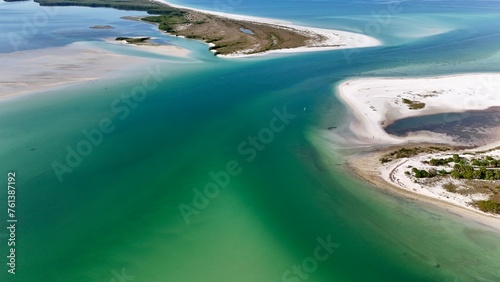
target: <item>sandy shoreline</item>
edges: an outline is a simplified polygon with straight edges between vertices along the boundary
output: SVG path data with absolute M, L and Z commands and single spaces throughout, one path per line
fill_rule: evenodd
M 347 158 L 347 163 L 350 169 L 349 170 L 353 175 L 366 181 L 381 189 L 403 196 L 407 198 L 428 203 L 439 208 L 489 227 L 493 229 L 497 232 L 500 232 L 500 216 L 490 215 L 468 207 L 441 199 L 432 195 L 419 194 L 396 185 L 387 179 L 388 175 L 384 175 L 381 171 L 381 165 L 379 159 L 386 153 L 395 149 L 395 147 L 392 147 L 372 152 L 352 155 Z M 399 146 L 402 147 L 411 147 L 409 146 Z M 410 146 L 417 146 L 416 144 Z M 423 144 L 428 146 L 430 144 Z
M 466 74 L 421 78 L 370 78 L 347 80 L 338 85 L 338 95 L 351 111 L 352 117 L 348 128 L 353 137 L 345 139 L 336 138 L 348 146 L 383 147 L 386 148 L 347 157 L 348 163 L 357 176 L 377 186 L 413 199 L 425 201 L 459 215 L 500 230 L 500 216 L 484 213 L 470 205 L 474 201 L 487 199 L 486 194 L 470 194 L 464 195 L 446 191 L 442 186 L 445 181 L 459 185 L 459 182 L 451 178 L 441 179 L 439 183 L 426 184 L 415 181 L 404 173 L 412 168 L 427 169 L 421 161 L 427 161 L 431 158 L 449 158 L 451 152 L 426 154 L 408 158 L 402 158 L 382 165 L 379 159 L 387 153 L 402 148 L 410 148 L 418 146 L 428 147 L 430 143 L 458 145 L 453 143 L 450 136 L 429 132 L 419 132 L 403 137 L 390 135 L 384 130 L 385 126 L 399 119 L 418 116 L 454 112 L 462 112 L 472 110 L 483 110 L 500 105 L 500 96 L 495 94 L 500 92 L 500 74 L 490 73 L 472 73 Z M 472 152 L 494 148 L 500 146 L 500 141 L 467 151 Z M 500 157 L 500 151 L 492 151 L 493 156 Z M 410 105 L 419 105 L 418 109 L 411 109 Z M 463 153 L 463 149 L 454 153 Z
M 451 142 L 450 138 L 441 134 L 435 134 L 428 132 L 423 132 L 405 137 L 392 136 L 385 132 L 383 127 L 398 119 L 417 116 L 453 112 L 463 112 L 469 110 L 483 110 L 495 106 L 500 106 L 500 95 L 494 95 L 500 91 L 500 74 L 488 73 L 473 73 L 467 74 L 422 78 L 367 78 L 347 80 L 338 86 L 338 95 L 349 107 L 353 116 L 352 120 L 349 126 L 350 130 L 355 136 L 355 140 L 347 141 L 365 145 L 378 144 L 399 144 L 407 142 L 434 142 L 438 143 Z M 425 104 L 424 109 L 409 109 L 409 105 L 404 103 L 403 98 Z
M 375 38 L 362 34 L 344 31 L 311 27 L 302 26 L 291 24 L 290 22 L 274 19 L 250 16 L 211 11 L 209 10 L 197 9 L 185 6 L 170 3 L 166 1 L 158 0 L 153 0 L 177 8 L 195 11 L 236 20 L 246 21 L 265 24 L 294 29 L 305 34 L 318 34 L 327 39 L 323 43 L 313 42 L 308 46 L 286 49 L 272 50 L 261 53 L 253 54 L 242 54 L 220 55 L 219 56 L 227 58 L 232 58 L 253 57 L 276 53 L 294 53 L 309 52 L 355 48 L 372 47 L 382 45 L 382 42 Z

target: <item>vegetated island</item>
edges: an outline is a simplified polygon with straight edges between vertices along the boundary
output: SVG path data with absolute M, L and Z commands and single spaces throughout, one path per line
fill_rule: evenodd
M 148 43 L 151 38 L 149 37 L 118 37 L 114 40 L 119 41 L 124 41 L 129 44 L 139 44 Z
M 115 28 L 109 25 L 97 25 L 89 27 L 91 29 L 100 29 L 102 30 L 113 29 Z
M 109 43 L 131 45 L 140 50 L 143 50 L 148 52 L 171 56 L 183 57 L 187 57 L 190 52 L 189 50 L 173 45 L 168 45 L 151 42 L 152 37 L 117 37 L 113 39 L 111 38 L 104 40 Z
M 339 31 L 335 34 L 327 35 L 303 29 L 297 29 L 285 26 L 270 24 L 234 19 L 217 15 L 205 13 L 187 9 L 173 7 L 157 1 L 143 0 L 112 0 L 108 1 L 98 0 L 34 0 L 42 6 L 71 6 L 106 7 L 124 10 L 144 11 L 152 15 L 140 18 L 140 20 L 158 25 L 159 29 L 169 34 L 203 41 L 209 44 L 215 55 L 244 55 L 262 53 L 268 51 L 304 47 L 336 47 L 340 48 L 373 46 L 378 44 L 377 40 L 363 35 Z

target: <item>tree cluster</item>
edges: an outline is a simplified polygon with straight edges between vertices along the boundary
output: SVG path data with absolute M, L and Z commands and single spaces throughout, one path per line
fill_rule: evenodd
M 493 180 L 500 180 L 500 168 L 500 161 L 488 156 L 483 159 L 478 159 L 474 158 L 470 160 L 460 157 L 458 154 L 454 154 L 452 157 L 444 159 L 432 159 L 428 161 L 428 164 L 435 166 L 448 166 L 452 162 L 454 163 L 453 170 L 449 172 L 451 176 L 457 179 L 470 179 Z M 421 171 L 417 170 L 420 177 L 417 176 L 417 172 L 414 171 L 415 177 L 419 178 L 424 177 L 430 177 L 431 174 Z

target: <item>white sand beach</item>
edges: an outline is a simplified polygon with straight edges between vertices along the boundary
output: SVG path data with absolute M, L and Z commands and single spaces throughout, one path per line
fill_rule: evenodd
M 357 48 L 371 47 L 378 46 L 382 44 L 379 40 L 362 34 L 359 34 L 343 31 L 300 26 L 289 24 L 285 25 L 280 25 L 298 30 L 306 34 L 318 34 L 325 37 L 327 40 L 320 42 L 314 42 L 309 46 L 295 48 L 272 50 L 261 53 L 253 54 L 238 54 L 220 55 L 218 56 L 229 58 L 237 58 L 261 56 L 270 54 L 311 52 Z
M 310 46 L 304 47 L 286 49 L 274 50 L 256 54 L 242 54 L 218 55 L 222 57 L 231 58 L 252 57 L 275 53 L 288 53 L 309 52 L 355 48 L 372 47 L 382 45 L 381 41 L 375 38 L 362 34 L 338 30 L 327 29 L 295 25 L 289 22 L 281 20 L 259 17 L 240 15 L 193 8 L 175 4 L 160 0 L 153 0 L 155 1 L 167 4 L 173 7 L 196 11 L 204 13 L 232 19 L 274 25 L 280 27 L 295 29 L 305 34 L 318 34 L 326 38 L 326 40 L 321 42 L 311 42 Z
M 398 137 L 387 134 L 383 128 L 398 119 L 417 116 L 453 112 L 461 112 L 469 110 L 483 110 L 495 106 L 500 106 L 500 78 L 500 74 L 490 73 L 465 74 L 423 78 L 363 78 L 344 81 L 338 87 L 338 94 L 352 112 L 352 120 L 349 127 L 355 138 L 347 141 L 365 145 L 376 144 L 396 144 L 408 142 L 434 142 L 439 143 L 452 141 L 444 135 L 423 132 L 405 137 Z M 403 103 L 403 98 L 420 103 L 426 103 L 422 109 L 410 109 L 408 104 Z

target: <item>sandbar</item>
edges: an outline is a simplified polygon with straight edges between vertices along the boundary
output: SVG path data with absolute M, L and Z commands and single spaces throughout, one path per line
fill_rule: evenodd
M 53 88 L 68 84 L 94 80 L 103 78 L 121 71 L 132 69 L 152 61 L 139 57 L 128 56 L 117 54 L 83 43 L 74 43 L 61 47 L 47 48 L 35 50 L 21 51 L 3 54 L 0 54 L 1 61 L 0 68 L 1 77 L 0 78 L 0 98 L 3 99 L 17 95 L 28 93 L 45 91 Z
M 435 77 L 413 78 L 362 78 L 343 81 L 337 88 L 338 95 L 351 111 L 352 115 L 349 127 L 355 138 L 347 141 L 362 144 L 399 144 L 409 142 L 434 142 L 438 143 L 451 142 L 451 139 L 441 134 L 435 134 L 427 132 L 401 137 L 390 135 L 383 128 L 398 119 L 426 115 L 455 112 L 462 112 L 470 110 L 483 110 L 496 106 L 500 106 L 500 84 L 500 74 L 492 73 L 470 73 Z M 409 105 L 405 103 L 403 99 L 425 104 L 422 109 L 410 109 Z

